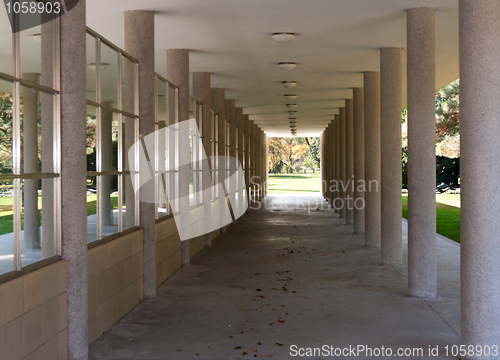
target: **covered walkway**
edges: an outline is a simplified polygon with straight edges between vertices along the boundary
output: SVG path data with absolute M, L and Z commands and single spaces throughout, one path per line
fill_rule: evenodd
M 459 245 L 439 236 L 437 240 L 438 299 L 425 300 L 408 297 L 406 266 L 393 267 L 380 265 L 380 250 L 376 247 L 364 247 L 364 236 L 352 234 L 352 225 L 346 225 L 319 195 L 269 195 L 262 201 L 260 210 L 250 210 L 212 244 L 192 259 L 191 266 L 182 268 L 158 288 L 157 297 L 143 301 L 89 347 L 91 359 L 189 359 L 290 358 L 292 344 L 302 348 L 317 348 L 327 344 L 339 348 L 362 345 L 373 348 L 390 347 L 395 352 L 399 348 L 423 348 L 424 356 L 401 356 L 396 358 L 419 359 L 455 358 L 445 354 L 444 346 L 460 345 L 459 264 Z M 403 249 L 406 260 L 406 222 L 403 222 Z M 439 356 L 428 356 L 429 346 L 440 349 Z M 328 358 L 323 355 L 308 358 Z

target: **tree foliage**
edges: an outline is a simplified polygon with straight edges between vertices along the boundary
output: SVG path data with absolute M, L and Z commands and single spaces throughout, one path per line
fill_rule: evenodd
M 287 173 L 298 172 L 303 167 L 311 169 L 319 167 L 320 158 L 319 154 L 320 138 L 310 137 L 298 137 L 294 138 L 269 138 L 269 171 L 276 174 L 279 173 Z

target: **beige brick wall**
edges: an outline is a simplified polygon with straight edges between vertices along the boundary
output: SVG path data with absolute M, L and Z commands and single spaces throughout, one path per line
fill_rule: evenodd
M 174 218 L 170 217 L 165 220 L 156 223 L 156 286 L 159 286 L 181 267 L 181 241 L 179 236 Z
M 138 230 L 91 249 L 88 252 L 88 304 L 89 344 L 94 341 L 134 307 L 143 299 L 143 230 Z
M 67 360 L 67 262 L 62 260 L 55 263 L 36 270 L 0 285 L 0 359 L 17 360 L 23 359 L 30 360 L 38 359 Z

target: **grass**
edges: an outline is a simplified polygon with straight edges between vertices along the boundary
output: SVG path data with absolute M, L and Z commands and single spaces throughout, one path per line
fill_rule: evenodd
M 269 175 L 269 193 L 298 192 L 320 192 L 321 188 L 320 177 L 319 173 L 308 173 L 304 174 L 289 174 Z
M 460 194 L 438 194 L 436 197 L 436 232 L 459 243 L 460 241 Z M 404 194 L 402 199 L 403 203 L 403 217 L 407 219 L 408 217 L 408 196 Z M 458 206 L 449 205 L 451 204 L 454 204 Z
M 13 197 L 4 197 L 0 199 L 0 235 L 11 233 L 13 232 Z M 96 214 L 97 195 L 93 194 L 87 196 L 87 215 L 91 215 Z M 112 209 L 116 209 L 118 206 L 118 199 L 116 193 L 111 196 L 111 205 Z M 42 218 L 41 211 L 42 201 L 41 197 L 38 198 L 39 214 L 39 224 L 42 224 Z M 24 213 L 21 213 L 21 229 L 24 229 Z

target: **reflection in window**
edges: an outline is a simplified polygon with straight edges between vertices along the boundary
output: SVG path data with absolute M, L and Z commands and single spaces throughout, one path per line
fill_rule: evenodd
M 123 51 L 107 41 L 91 30 L 87 28 L 87 47 L 93 57 L 87 56 L 87 219 L 88 242 L 93 242 L 138 226 L 138 199 L 135 195 L 132 184 L 139 177 L 135 172 L 131 175 L 128 163 L 128 150 L 138 139 L 138 62 Z
M 60 170 L 59 135 L 57 131 L 60 119 L 59 108 L 59 46 L 57 34 L 59 30 L 59 18 L 44 24 L 27 30 L 12 34 L 8 20 L 0 22 L 0 38 L 3 45 L 0 51 L 0 275 L 13 271 L 18 271 L 29 265 L 61 254 L 60 233 Z

